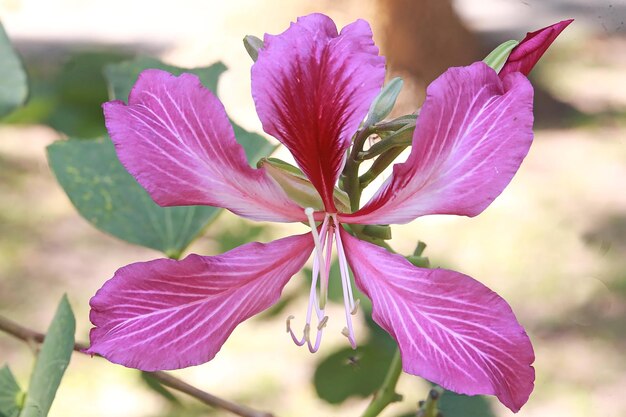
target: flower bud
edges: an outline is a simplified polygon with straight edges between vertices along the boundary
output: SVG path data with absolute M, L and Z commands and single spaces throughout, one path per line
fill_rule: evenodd
M 497 72 L 500 72 L 507 60 L 511 52 L 520 42 L 516 40 L 510 40 L 501 44 L 497 47 L 485 58 L 483 60 L 486 64 L 492 68 Z
M 390 114 L 395 104 L 403 84 L 402 78 L 396 77 L 387 83 L 372 103 L 364 122 L 363 127 L 369 127 L 381 121 Z
M 244 46 L 249 55 L 255 63 L 258 58 L 258 51 L 263 48 L 264 44 L 262 40 L 255 36 L 251 35 L 246 35 L 243 40 Z

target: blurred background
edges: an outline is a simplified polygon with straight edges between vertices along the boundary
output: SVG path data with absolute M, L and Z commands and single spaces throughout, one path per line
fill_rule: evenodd
M 626 416 L 626 135 L 626 1 L 583 0 L 333 0 L 304 1 L 288 0 L 179 1 L 133 0 L 0 0 L 0 19 L 25 62 L 31 81 L 29 104 L 0 123 L 0 313 L 36 330 L 44 331 L 62 294 L 67 292 L 77 318 L 77 340 L 88 340 L 88 299 L 121 265 L 163 256 L 158 252 L 129 244 L 99 231 L 78 214 L 48 168 L 45 146 L 64 137 L 94 137 L 105 133 L 99 104 L 109 99 L 101 70 L 105 64 L 124 60 L 137 54 L 154 56 L 176 66 L 195 67 L 221 61 L 229 68 L 220 79 L 218 92 L 232 118 L 247 129 L 262 133 L 250 94 L 250 60 L 240 42 L 245 34 L 281 33 L 295 17 L 316 11 L 330 15 L 340 27 L 360 17 L 370 21 L 382 53 L 388 57 L 389 74 L 406 79 L 397 114 L 415 111 L 423 99 L 425 86 L 450 66 L 466 65 L 482 58 L 494 47 L 507 39 L 522 39 L 525 33 L 566 18 L 575 18 L 530 76 L 536 89 L 536 141 L 511 186 L 477 219 L 434 215 L 394 229 L 393 247 L 408 255 L 418 239 L 426 242 L 431 264 L 457 269 L 485 283 L 508 300 L 536 346 L 536 389 L 519 416 Z M 357 416 L 370 399 L 352 396 L 339 405 L 330 404 L 344 399 L 341 378 L 357 375 L 375 388 L 382 378 L 381 371 L 350 359 L 366 353 L 347 353 L 340 322 L 330 323 L 320 352 L 314 355 L 294 345 L 284 331 L 284 321 L 289 313 L 301 317 L 305 311 L 304 274 L 286 288 L 287 303 L 279 310 L 240 325 L 213 361 L 175 374 L 214 394 L 273 412 L 278 416 Z M 181 397 L 179 406 L 149 389 L 136 371 L 75 354 L 49 415 L 139 417 L 226 415 Z M 306 229 L 302 226 L 251 223 L 226 212 L 185 253 L 216 254 L 250 240 L 266 241 Z M 23 386 L 32 368 L 32 354 L 25 344 L 0 333 L 0 365 L 7 361 Z M 409 416 L 429 388 L 420 378 L 403 375 L 398 389 L 406 401 L 389 407 L 382 416 Z M 506 416 L 512 413 L 488 397 L 477 411 L 467 410 L 449 416 Z M 363 339 L 370 331 L 361 315 L 356 329 Z M 323 371 L 330 363 L 343 377 Z M 338 317 L 342 307 L 336 305 L 330 316 Z

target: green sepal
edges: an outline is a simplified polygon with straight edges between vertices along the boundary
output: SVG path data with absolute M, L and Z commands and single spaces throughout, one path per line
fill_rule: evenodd
M 417 267 L 423 268 L 427 268 L 430 266 L 430 262 L 428 257 L 416 256 L 411 255 L 406 257 L 407 260 L 412 264 Z
M 427 247 L 426 243 L 422 241 L 418 241 L 417 245 L 413 253 L 413 256 L 421 256 L 426 248 Z
M 422 255 L 427 245 L 423 241 L 419 241 L 412 255 L 406 257 L 407 260 L 417 267 L 424 268 L 430 268 L 430 262 L 428 257 Z
M 260 49 L 264 48 L 264 42 L 259 38 L 255 36 L 251 35 L 246 35 L 243 40 L 244 47 L 254 62 L 256 62 L 258 58 L 258 54 Z
M 276 158 L 263 158 L 257 163 L 258 168 L 264 168 L 269 175 L 276 181 L 291 199 L 303 207 L 310 207 L 319 211 L 324 210 L 324 204 L 318 192 L 302 171 L 296 167 L 286 162 Z M 333 196 L 335 204 L 340 211 L 345 212 L 349 212 L 349 198 L 345 192 L 335 187 Z
M 389 225 L 365 225 L 362 232 L 372 237 L 380 239 L 387 240 L 391 239 L 392 237 L 391 229 Z
M 506 62 L 511 52 L 520 42 L 516 40 L 510 40 L 501 44 L 497 47 L 486 57 L 482 61 L 492 68 L 497 72 L 501 70 Z
M 395 104 L 403 85 L 403 79 L 396 77 L 387 83 L 382 89 L 371 104 L 367 115 L 363 124 L 364 129 L 385 119 L 391 112 Z

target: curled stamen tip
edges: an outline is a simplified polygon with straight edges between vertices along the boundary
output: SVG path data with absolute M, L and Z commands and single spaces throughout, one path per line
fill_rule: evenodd
M 317 327 L 318 331 L 321 331 L 327 324 L 329 318 L 328 316 L 324 316 L 322 320 L 319 323 Z
M 349 313 L 352 315 L 356 315 L 358 311 L 358 308 L 360 304 L 360 299 L 356 299 L 354 305 L 354 306 L 351 312 Z
M 290 323 L 295 317 L 296 316 L 291 315 L 287 317 L 286 322 L 286 332 L 288 332 L 289 333 L 291 329 Z
M 310 324 L 307 323 L 304 328 L 304 340 L 307 340 L 305 341 L 310 342 Z

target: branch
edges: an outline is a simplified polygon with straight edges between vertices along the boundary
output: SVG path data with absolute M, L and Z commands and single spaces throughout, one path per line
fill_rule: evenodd
M 275 417 L 271 413 L 252 409 L 215 396 L 211 394 L 201 390 L 166 372 L 160 371 L 148 372 L 151 376 L 167 387 L 186 394 L 209 406 L 225 410 L 242 417 Z M 16 338 L 26 342 L 33 342 L 42 343 L 45 337 L 45 334 L 34 331 L 10 320 L 0 315 L 0 330 Z M 89 347 L 86 343 L 76 342 L 74 345 L 74 351 L 81 353 Z

